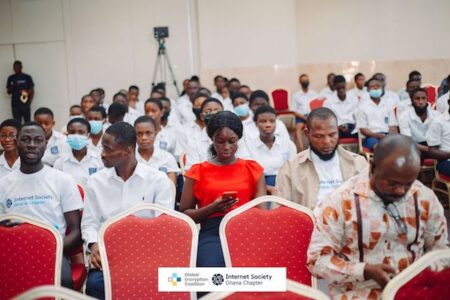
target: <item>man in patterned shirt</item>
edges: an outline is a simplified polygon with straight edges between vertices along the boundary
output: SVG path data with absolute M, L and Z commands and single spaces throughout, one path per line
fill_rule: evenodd
M 435 194 L 416 179 L 420 169 L 420 157 L 412 140 L 408 137 L 392 134 L 381 141 L 375 151 L 369 177 L 361 174 L 350 179 L 329 195 L 329 199 L 315 209 L 316 225 L 308 251 L 308 268 L 314 275 L 327 279 L 330 284 L 330 293 L 333 299 L 350 299 L 354 298 L 379 299 L 383 289 L 390 279 L 407 267 L 426 252 L 447 247 L 447 229 L 442 207 Z

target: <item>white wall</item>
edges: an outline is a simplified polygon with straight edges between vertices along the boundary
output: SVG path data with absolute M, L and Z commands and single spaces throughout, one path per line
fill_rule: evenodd
M 277 86 L 297 87 L 297 74 L 304 71 L 310 73 L 314 87 L 319 89 L 325 81 L 325 74 L 329 71 L 342 72 L 349 75 L 361 70 L 367 73 L 386 70 L 392 89 L 403 87 L 407 72 L 416 67 L 423 71 L 425 80 L 436 83 L 450 72 L 450 41 L 448 37 L 450 0 L 377 1 L 361 0 L 277 0 L 23 0 L 0 0 L 0 84 L 5 85 L 7 76 L 12 73 L 12 63 L 16 58 L 24 62 L 24 72 L 31 74 L 36 84 L 36 95 L 32 107 L 49 106 L 55 110 L 59 129 L 67 120 L 68 106 L 79 102 L 82 95 L 99 86 L 105 88 L 108 102 L 115 92 L 132 84 L 140 86 L 143 100 L 149 94 L 157 48 L 152 35 L 154 26 L 170 26 L 170 37 L 167 41 L 168 51 L 180 86 L 183 79 L 195 73 L 202 75 L 202 83 L 212 88 L 212 77 L 220 72 L 228 77 L 237 76 L 252 87 L 268 89 Z M 0 93 L 0 121 L 10 116 L 10 99 L 4 87 Z M 168 90 L 173 98 L 175 90 Z
M 6 79 L 12 72 L 12 62 L 17 59 L 23 62 L 24 72 L 31 75 L 35 83 L 35 98 L 32 105 L 32 111 L 41 106 L 48 106 L 54 110 L 58 129 L 68 120 L 68 106 L 79 102 L 82 96 L 97 87 L 103 87 L 106 91 L 106 101 L 110 101 L 115 92 L 132 84 L 136 84 L 141 87 L 141 99 L 146 99 L 150 91 L 154 65 L 157 53 L 157 44 L 153 37 L 153 26 L 170 26 L 170 38 L 165 43 L 180 87 L 183 79 L 191 75 L 196 67 L 193 52 L 191 14 L 194 1 L 190 0 L 4 0 L 0 0 L 0 83 L 6 86 Z M 0 95 L 0 120 L 10 117 L 10 98 L 4 89 Z M 175 97 L 175 90 L 168 86 L 169 94 Z
M 450 19 L 447 15 L 450 11 L 450 0 L 436 0 L 432 1 L 420 0 L 399 1 L 385 0 L 376 1 L 362 0 L 344 0 L 340 1 L 324 0 L 296 0 L 296 24 L 298 63 L 302 64 L 319 63 L 329 63 L 347 61 L 371 61 L 450 58 L 450 40 L 448 36 L 450 25 Z

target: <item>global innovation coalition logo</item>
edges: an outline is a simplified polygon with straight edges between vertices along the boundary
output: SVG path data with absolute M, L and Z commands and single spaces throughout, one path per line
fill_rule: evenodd
M 177 286 L 177 283 L 180 282 L 181 282 L 181 278 L 177 273 L 173 273 L 171 277 L 168 278 L 168 283 L 169 281 L 172 285 L 173 286 Z

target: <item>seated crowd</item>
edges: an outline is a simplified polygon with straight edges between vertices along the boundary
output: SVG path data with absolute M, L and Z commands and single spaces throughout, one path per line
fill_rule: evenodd
M 442 206 L 434 193 L 417 179 L 423 159 L 436 159 L 436 168 L 442 175 L 450 177 L 450 101 L 448 91 L 437 100 L 437 110 L 429 104 L 427 91 L 421 87 L 421 73 L 412 71 L 404 88 L 398 94 L 386 89 L 386 76 L 378 72 L 366 81 L 362 73 L 354 75 L 355 87 L 348 91 L 345 76 L 330 73 L 327 77 L 327 87 L 318 93 L 310 89 L 308 74 L 299 76 L 300 90 L 292 96 L 291 108 L 297 122 L 292 136 L 271 105 L 269 95 L 263 90 L 252 90 L 235 78 L 228 80 L 220 75 L 213 78 L 217 90 L 212 93 L 201 85 L 198 76 L 185 81 L 182 96 L 174 100 L 167 97 L 164 84 L 156 84 L 146 102 L 139 99 L 139 88 L 134 85 L 113 95 L 111 104 L 104 103 L 105 91 L 99 88 L 82 97 L 79 105 L 74 105 L 69 108 L 70 120 L 59 133 L 55 128 L 55 116 L 51 109 L 42 106 L 34 112 L 34 121 L 23 124 L 14 119 L 4 120 L 0 126 L 0 141 L 4 151 L 0 158 L 0 214 L 18 213 L 28 215 L 51 225 L 59 231 L 64 241 L 64 254 L 62 267 L 62 286 L 72 287 L 70 253 L 84 243 L 89 256 L 90 267 L 86 287 L 87 294 L 100 299 L 105 297 L 101 258 L 98 245 L 99 228 L 109 219 L 140 203 L 152 203 L 182 212 L 201 225 L 199 237 L 197 267 L 225 267 L 219 234 L 219 226 L 224 215 L 260 196 L 270 194 L 289 200 L 313 210 L 316 223 L 308 252 L 308 268 L 312 274 L 327 281 L 331 296 L 336 299 L 364 298 L 377 299 L 389 280 L 426 252 L 448 247 L 447 228 Z M 363 147 L 374 156 L 369 163 L 364 156 L 345 149 L 338 143 L 341 138 L 362 138 Z M 42 195 L 45 202 L 22 201 L 33 194 Z M 315 99 L 324 99 L 322 107 L 311 110 L 310 103 Z M 85 191 L 83 204 L 77 185 Z

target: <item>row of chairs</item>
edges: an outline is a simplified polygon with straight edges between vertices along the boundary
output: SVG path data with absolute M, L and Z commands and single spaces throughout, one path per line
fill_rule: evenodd
M 102 227 L 99 234 L 99 245 L 105 281 L 106 299 L 196 299 L 196 293 L 180 292 L 158 292 L 158 267 L 196 267 L 198 237 L 198 227 L 187 215 L 150 204 L 135 207 L 107 221 Z M 220 227 L 220 234 L 226 267 L 286 267 L 288 279 L 292 281 L 288 286 L 307 297 L 313 299 L 328 299 L 318 291 L 315 277 L 311 275 L 306 267 L 307 251 L 314 225 L 313 213 L 307 208 L 275 196 L 264 196 L 256 199 L 236 209 L 225 216 Z M 38 286 L 47 285 L 59 286 L 63 243 L 59 233 L 52 227 L 21 215 L 1 216 L 0 220 L 13 219 L 23 223 L 12 227 L 0 227 L 0 246 L 2 250 L 0 256 L 0 289 L 3 299 L 10 299 L 25 291 Z M 414 264 L 422 263 L 417 267 L 409 268 L 397 277 L 409 275 L 405 282 L 417 277 L 414 287 L 423 285 L 436 287 L 436 282 L 420 281 L 421 276 L 415 276 L 426 272 L 440 279 L 442 274 L 448 281 L 450 273 L 430 273 L 426 267 L 430 261 L 444 256 L 450 258 L 450 250 L 428 255 Z M 272 299 L 273 293 L 242 293 L 214 293 L 204 299 L 246 299 L 266 296 Z M 274 202 L 278 207 L 271 210 L 262 210 L 257 207 L 265 202 Z M 154 210 L 162 215 L 155 218 L 142 218 L 147 210 Z M 405 283 L 396 277 L 392 282 L 400 283 L 389 289 L 398 290 Z M 286 292 L 285 299 L 298 299 L 293 296 Z

